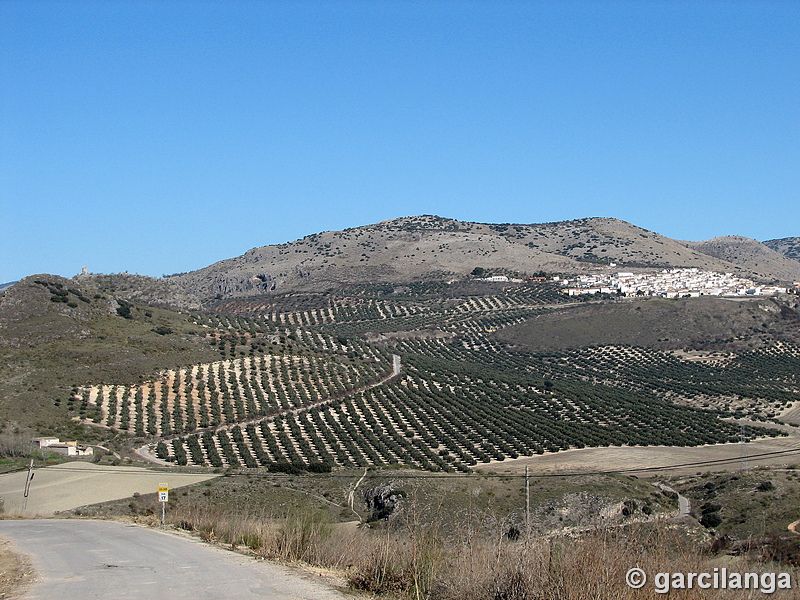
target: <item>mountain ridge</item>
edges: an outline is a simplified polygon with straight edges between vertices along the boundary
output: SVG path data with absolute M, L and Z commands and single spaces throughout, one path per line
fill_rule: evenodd
M 800 264 L 754 240 L 736 237 L 736 245 L 750 248 L 735 263 L 722 241 L 710 246 L 668 238 L 618 219 L 599 217 L 540 224 L 495 224 L 467 222 L 430 215 L 421 215 L 387 220 L 365 226 L 313 234 L 292 242 L 250 249 L 242 255 L 175 277 L 176 283 L 187 290 L 191 289 L 203 303 L 215 298 L 297 291 L 321 291 L 343 284 L 378 282 L 400 283 L 411 280 L 448 279 L 466 276 L 477 267 L 495 271 L 573 273 L 589 272 L 603 265 L 609 268 L 640 268 L 691 267 L 728 272 L 765 279 L 791 280 L 800 277 Z
M 298 291 L 321 292 L 343 285 L 379 283 L 397 284 L 430 280 L 456 280 L 467 276 L 476 268 L 509 274 L 560 273 L 587 273 L 605 269 L 628 270 L 649 270 L 674 267 L 694 267 L 769 281 L 800 281 L 800 262 L 759 242 L 742 236 L 727 236 L 699 242 L 678 241 L 615 218 L 595 217 L 538 224 L 476 223 L 429 215 L 399 217 L 360 227 L 315 233 L 291 242 L 252 248 L 241 255 L 219 261 L 200 269 L 135 285 L 139 299 L 187 307 L 206 305 L 223 299 Z

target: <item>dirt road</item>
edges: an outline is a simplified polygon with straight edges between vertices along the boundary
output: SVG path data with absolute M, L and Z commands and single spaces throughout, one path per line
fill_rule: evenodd
M 179 600 L 345 600 L 346 596 L 301 572 L 209 546 L 195 539 L 110 521 L 65 520 L 42 520 L 0 521 L 0 537 L 12 540 L 17 548 L 31 557 L 36 580 L 20 597 L 25 600 L 70 600 L 91 598 L 101 600 L 140 600 L 144 598 Z

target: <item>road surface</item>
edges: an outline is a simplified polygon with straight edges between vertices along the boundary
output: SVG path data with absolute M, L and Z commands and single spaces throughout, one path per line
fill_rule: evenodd
M 673 488 L 665 484 L 659 482 L 653 484 L 663 490 L 676 494 L 679 504 L 679 508 L 677 518 L 685 517 L 689 515 L 691 507 L 689 499 L 678 492 Z
M 10 539 L 19 550 L 29 555 L 36 574 L 33 583 L 20 597 L 25 600 L 140 600 L 144 599 L 193 600 L 346 600 L 345 595 L 304 574 L 286 567 L 264 562 L 207 545 L 195 539 L 110 521 L 66 520 L 0 520 L 0 537 Z

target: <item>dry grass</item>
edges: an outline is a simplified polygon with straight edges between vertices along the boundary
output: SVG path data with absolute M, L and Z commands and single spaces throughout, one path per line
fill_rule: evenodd
M 667 522 L 601 529 L 579 536 L 526 537 L 509 539 L 509 523 L 482 515 L 458 524 L 442 523 L 430 514 L 436 510 L 425 506 L 416 511 L 413 503 L 405 508 L 401 517 L 372 529 L 334 526 L 322 517 L 296 512 L 279 519 L 269 519 L 260 515 L 184 510 L 173 518 L 178 526 L 199 532 L 202 537 L 236 548 L 248 548 L 258 556 L 286 561 L 299 561 L 341 572 L 351 587 L 391 598 L 438 600 L 650 600 L 667 596 L 657 592 L 652 582 L 657 573 L 714 573 L 714 569 L 727 568 L 729 572 L 790 572 L 794 586 L 798 584 L 798 569 L 757 559 L 709 553 L 706 542 L 691 538 L 685 529 Z M 672 591 L 668 596 L 689 599 L 760 598 L 765 595 L 759 590 L 728 590 L 696 589 Z M 624 577 L 631 567 L 640 567 L 651 579 L 641 591 L 628 588 Z M 796 592 L 777 590 L 770 598 L 794 598 Z

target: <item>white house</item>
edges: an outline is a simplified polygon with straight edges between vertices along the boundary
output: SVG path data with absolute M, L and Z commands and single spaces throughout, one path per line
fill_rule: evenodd
M 45 448 L 51 451 L 68 456 L 89 456 L 93 455 L 93 447 L 81 444 L 76 441 L 71 441 L 61 442 L 59 438 L 41 437 L 32 439 L 32 444 L 41 449 Z

